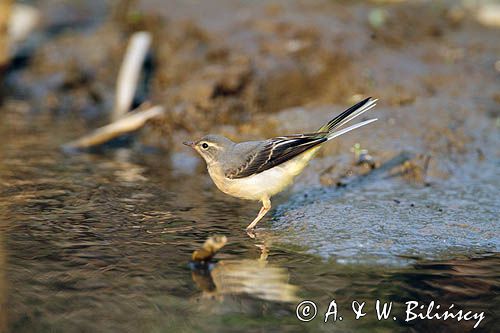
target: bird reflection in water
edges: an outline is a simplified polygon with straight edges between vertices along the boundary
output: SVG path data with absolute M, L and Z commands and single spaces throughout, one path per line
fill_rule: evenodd
M 261 253 L 258 259 L 227 260 L 213 261 L 212 259 L 216 252 L 226 244 L 227 240 L 226 236 L 215 236 L 209 238 L 200 250 L 194 252 L 191 263 L 192 277 L 198 288 L 202 291 L 201 298 L 224 300 L 225 296 L 232 295 L 247 296 L 253 298 L 268 301 L 289 303 L 294 302 L 298 299 L 296 295 L 298 288 L 288 282 L 289 278 L 287 270 L 281 267 L 275 266 L 269 263 L 267 259 L 268 255 L 268 247 L 264 244 L 257 245 L 260 249 Z

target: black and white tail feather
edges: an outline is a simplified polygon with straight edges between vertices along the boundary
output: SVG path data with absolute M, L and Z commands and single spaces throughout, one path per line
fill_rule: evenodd
M 376 118 L 364 121 L 342 129 L 339 128 L 371 109 L 376 105 L 377 100 L 370 97 L 352 106 L 343 112 L 323 126 L 315 133 L 293 135 L 277 137 L 264 141 L 248 158 L 239 168 L 228 170 L 225 172 L 225 176 L 232 179 L 243 178 L 262 172 L 287 161 L 316 146 L 353 130 L 369 124 L 377 120 Z

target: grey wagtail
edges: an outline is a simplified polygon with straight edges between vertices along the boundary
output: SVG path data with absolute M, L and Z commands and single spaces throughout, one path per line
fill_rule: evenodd
M 271 208 L 270 198 L 283 190 L 292 183 L 295 177 L 300 174 L 322 145 L 326 142 L 350 131 L 376 121 L 378 119 L 371 119 L 340 129 L 345 124 L 369 110 L 376 105 L 376 99 L 368 98 L 347 109 L 323 126 L 316 133 L 292 135 L 277 137 L 261 141 L 253 141 L 236 143 L 221 135 L 207 135 L 195 142 L 184 142 L 184 144 L 193 148 L 206 162 L 208 171 L 216 186 L 223 192 L 229 195 L 243 199 L 261 201 L 263 205 L 257 216 L 247 227 L 247 232 L 251 232 L 256 225 Z

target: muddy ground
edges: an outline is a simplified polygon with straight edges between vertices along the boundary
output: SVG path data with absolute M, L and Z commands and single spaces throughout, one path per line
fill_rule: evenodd
M 333 1 L 300 2 L 240 2 L 226 1 L 197 3 L 185 2 L 130 1 L 115 5 L 93 2 L 74 4 L 62 1 L 41 1 L 42 23 L 34 38 L 30 38 L 3 79 L 9 93 L 4 93 L 4 105 L 12 101 L 10 91 L 27 99 L 27 108 L 52 114 L 56 119 L 84 119 L 82 126 L 89 128 L 105 123 L 112 108 L 116 76 L 128 36 L 135 30 L 148 30 L 154 34 L 153 50 L 145 68 L 142 83 L 136 96 L 136 105 L 146 100 L 166 106 L 168 111 L 165 119 L 153 123 L 139 135 L 141 142 L 175 152 L 186 152 L 180 144 L 185 138 L 195 138 L 208 132 L 223 133 L 237 141 L 313 130 L 348 105 L 366 96 L 373 96 L 381 100 L 372 115 L 380 119 L 378 123 L 329 145 L 323 151 L 322 158 L 308 172 L 320 174 L 319 181 L 325 185 L 337 184 L 343 164 L 348 165 L 351 146 L 358 142 L 380 164 L 407 150 L 416 155 L 397 173 L 412 181 L 423 183 L 434 177 L 445 178 L 455 173 L 464 162 L 478 162 L 499 151 L 487 143 L 498 131 L 500 99 L 499 92 L 499 72 L 495 68 L 500 46 L 497 29 L 480 25 L 474 18 L 474 10 L 459 2 L 404 2 L 395 4 Z

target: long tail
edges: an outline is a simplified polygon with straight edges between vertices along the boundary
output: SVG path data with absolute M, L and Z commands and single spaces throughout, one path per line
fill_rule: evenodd
M 350 131 L 366 125 L 373 122 L 377 120 L 376 118 L 368 120 L 361 122 L 340 130 L 338 130 L 339 128 L 355 118 L 361 115 L 372 108 L 376 105 L 377 99 L 373 99 L 370 97 L 352 106 L 330 121 L 319 129 L 318 132 L 328 132 L 327 138 L 330 140 L 334 138 L 344 134 Z

